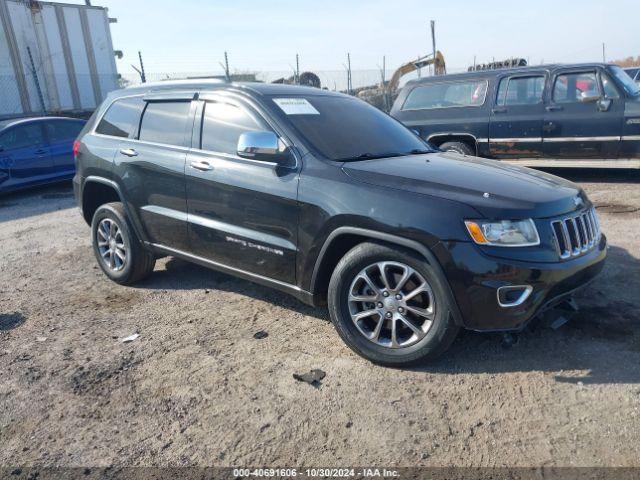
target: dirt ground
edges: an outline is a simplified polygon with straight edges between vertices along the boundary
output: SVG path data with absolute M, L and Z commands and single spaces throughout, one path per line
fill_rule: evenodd
M 579 296 L 580 314 L 559 330 L 540 329 L 520 335 L 518 344 L 505 350 L 499 335 L 463 333 L 440 361 L 417 369 L 396 370 L 377 367 L 355 355 L 340 341 L 323 310 L 312 309 L 283 294 L 170 258 L 159 261 L 152 276 L 136 287 L 121 287 L 107 280 L 96 265 L 90 246 L 89 231 L 75 206 L 69 185 L 59 185 L 0 197 L 0 466 L 172 466 L 191 465 L 244 466 L 401 466 L 428 465 L 495 466 L 640 466 L 640 175 L 636 172 L 558 172 L 582 185 L 596 204 L 611 246 L 605 272 Z M 319 368 L 327 373 L 319 388 L 293 380 L 292 374 Z M 129 344 L 120 339 L 137 332 L 141 336 Z M 268 332 L 267 338 L 253 338 L 261 330 Z

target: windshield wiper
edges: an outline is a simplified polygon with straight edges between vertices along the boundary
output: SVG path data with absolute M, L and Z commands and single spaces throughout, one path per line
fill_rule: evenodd
M 335 161 L 343 161 L 347 162 L 349 161 L 366 160 L 393 157 L 405 155 L 404 154 L 396 152 L 383 153 L 379 154 L 374 154 L 366 152 L 359 155 L 352 157 L 342 158 Z
M 404 154 L 407 155 L 415 155 L 422 154 L 433 153 L 433 151 L 432 150 L 418 149 L 414 149 L 408 152 Z
M 363 153 L 357 156 L 338 159 L 335 161 L 340 161 L 347 162 L 352 161 L 365 160 L 387 158 L 421 154 L 432 153 L 434 152 L 432 150 L 418 149 L 414 149 L 407 152 L 389 152 L 385 153 L 375 154 L 368 152 Z

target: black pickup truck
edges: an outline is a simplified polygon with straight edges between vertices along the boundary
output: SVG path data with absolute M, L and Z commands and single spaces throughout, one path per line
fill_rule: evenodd
M 556 65 L 487 71 L 422 78 L 407 83 L 392 107 L 391 114 L 433 145 L 445 150 L 507 161 L 527 166 L 572 167 L 640 168 L 640 87 L 619 66 L 604 64 L 582 64 L 578 65 Z

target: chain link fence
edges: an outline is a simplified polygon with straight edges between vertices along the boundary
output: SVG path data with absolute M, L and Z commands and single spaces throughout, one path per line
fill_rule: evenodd
M 298 77 L 294 71 L 236 71 L 229 74 L 231 81 L 242 82 L 254 82 L 300 84 L 354 95 L 388 112 L 398 93 L 385 88 L 395 71 L 389 68 L 384 72 L 380 69 L 361 69 L 348 71 L 343 70 L 308 70 L 300 72 Z M 151 72 L 145 73 L 145 82 L 155 82 L 182 79 L 226 79 L 226 75 L 223 70 L 204 72 Z M 135 73 L 121 74 L 120 84 L 124 87 L 142 84 L 141 76 Z M 399 86 L 414 78 L 431 75 L 429 67 L 403 76 Z M 454 69 L 451 73 L 460 73 L 467 69 Z
M 137 73 L 125 73 L 116 78 L 112 75 L 96 76 L 78 74 L 72 80 L 66 75 L 48 75 L 40 69 L 35 74 L 27 70 L 21 80 L 14 75 L 0 75 L 0 119 L 30 115 L 53 114 L 70 114 L 84 117 L 91 113 L 111 90 L 142 84 L 142 77 Z M 394 70 L 369 69 L 343 70 L 311 70 L 300 72 L 299 77 L 293 71 L 235 71 L 230 74 L 230 80 L 240 82 L 253 82 L 299 84 L 355 95 L 388 112 L 393 102 L 395 92 L 391 92 L 381 86 L 391 78 Z M 181 79 L 207 79 L 211 78 L 224 80 L 227 75 L 221 70 L 194 72 L 145 72 L 145 82 L 158 82 Z M 404 81 L 417 77 L 421 72 L 414 72 L 403 77 Z M 427 68 L 422 74 L 429 74 Z
M 265 71 L 251 72 L 237 71 L 229 74 L 232 81 L 253 81 L 269 83 L 297 83 L 295 73 L 291 71 Z M 310 70 L 300 73 L 301 83 L 304 83 L 304 78 L 310 76 L 304 74 L 311 74 L 316 76 L 320 83 L 319 87 L 334 91 L 348 91 L 348 73 L 344 70 L 328 70 L 322 71 Z M 210 71 L 208 72 L 165 72 L 161 73 L 149 72 L 145 73 L 146 81 L 151 82 L 180 79 L 196 79 L 211 78 L 226 79 L 224 71 Z M 373 69 L 369 70 L 351 70 L 351 86 L 352 90 L 378 85 L 382 79 L 382 74 L 380 70 Z M 141 83 L 141 76 L 136 73 L 121 74 L 121 82 L 123 86 L 137 85 Z M 392 73 L 390 71 L 385 73 L 387 80 Z

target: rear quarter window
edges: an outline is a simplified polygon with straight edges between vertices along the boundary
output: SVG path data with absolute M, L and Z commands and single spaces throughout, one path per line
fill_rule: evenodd
M 417 86 L 410 92 L 401 110 L 430 109 L 479 106 L 483 105 L 486 97 L 487 89 L 487 80 L 470 80 L 465 81 L 438 83 Z
M 97 133 L 110 136 L 127 138 L 132 136 L 139 122 L 140 116 L 144 106 L 144 102 L 141 97 L 130 97 L 117 100 L 111 105 L 100 121 L 95 131 Z

